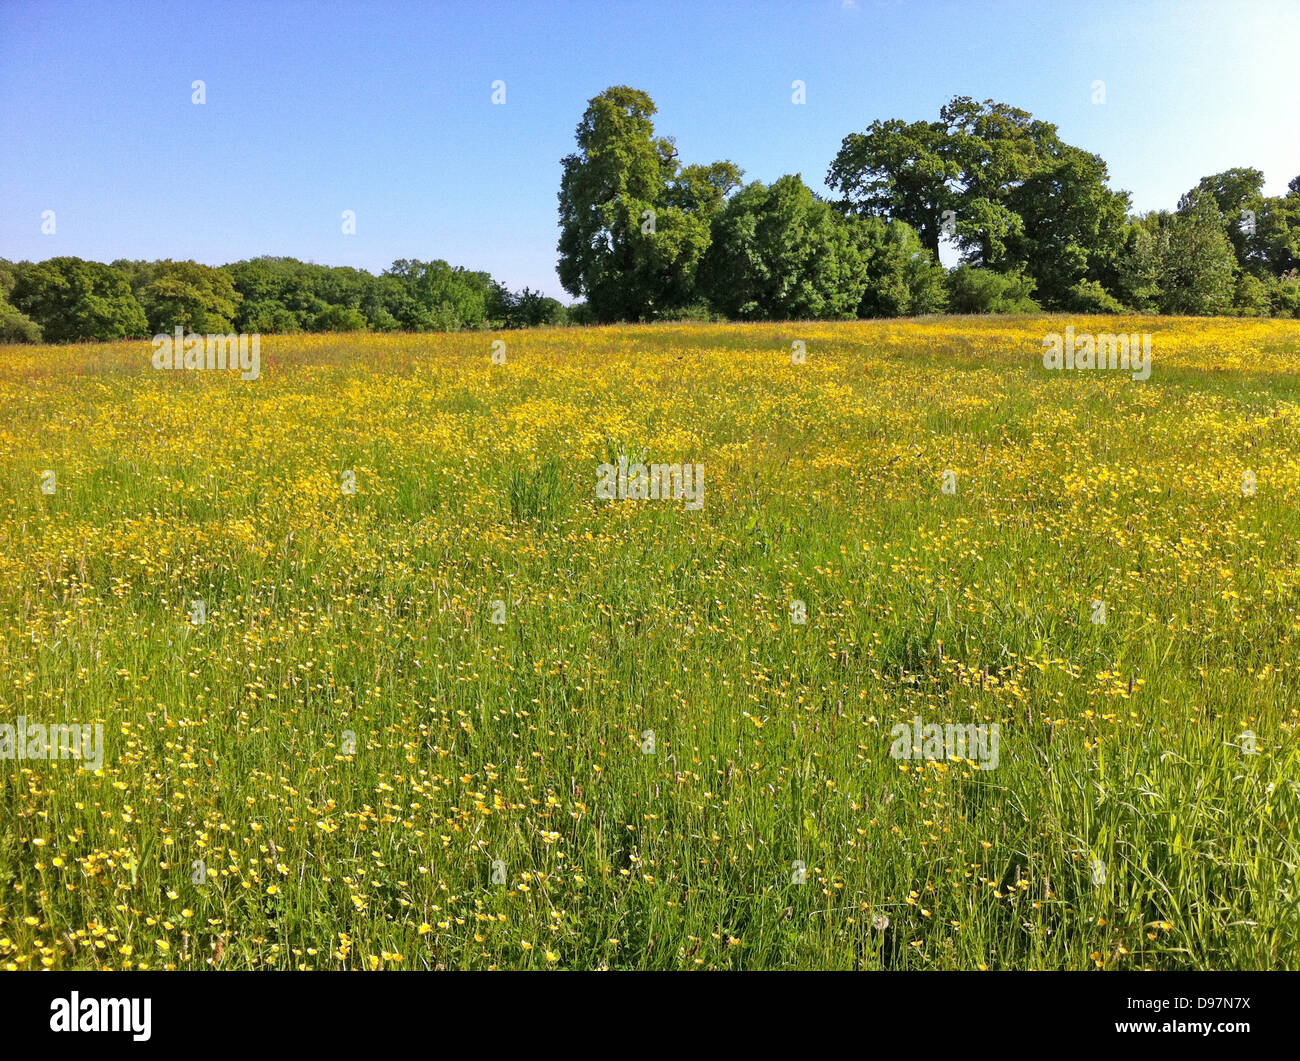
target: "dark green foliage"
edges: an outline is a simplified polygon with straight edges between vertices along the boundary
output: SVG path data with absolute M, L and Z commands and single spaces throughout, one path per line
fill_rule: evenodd
M 1231 305 L 1237 270 L 1235 254 L 1212 204 L 1197 200 L 1168 218 L 1162 229 L 1163 240 L 1159 244 L 1161 254 L 1160 291 L 1156 304 L 1162 313 L 1184 315 L 1211 315 L 1225 313 Z
M 672 139 L 656 137 L 652 118 L 657 109 L 647 94 L 625 86 L 615 86 L 591 99 L 576 132 L 577 151 L 563 159 L 559 206 L 561 230 L 557 271 L 565 290 L 584 297 L 592 314 L 601 321 L 660 319 L 693 300 L 698 268 L 711 242 L 711 222 L 727 193 L 739 183 L 740 170 L 728 162 L 681 168 Z
M 491 307 L 490 316 L 495 326 L 510 328 L 527 328 L 562 325 L 567 323 L 566 308 L 557 300 L 525 287 L 521 292 L 513 293 L 498 285 L 499 289 L 496 304 Z
M 744 320 L 824 318 L 839 319 L 855 317 L 867 282 L 866 257 L 851 223 L 840 217 L 828 204 L 817 200 L 798 175 L 784 176 L 768 187 L 756 181 L 734 195 L 715 219 L 713 241 L 701 270 L 701 288 L 714 306 L 728 316 Z
M 1272 316 L 1300 318 L 1300 270 L 1294 270 L 1280 276 L 1270 292 L 1270 311 Z
M 949 274 L 950 294 L 950 310 L 959 313 L 1037 313 L 1041 307 L 1033 300 L 1034 280 L 1013 272 L 1009 274 L 963 265 Z
M 30 342 L 41 342 L 42 332 L 40 326 L 20 312 L 2 298 L 0 298 L 0 342 L 7 343 Z
M 320 312 L 313 321 L 312 330 L 318 332 L 348 332 L 363 331 L 367 329 L 367 320 L 359 310 L 348 306 L 330 305 Z
M 946 271 L 923 246 L 917 232 L 902 221 L 885 222 L 875 217 L 850 219 L 858 245 L 865 255 L 866 284 L 858 309 L 859 317 L 918 316 L 942 311 L 947 303 Z
M 46 342 L 102 341 L 147 336 L 149 326 L 144 312 L 132 291 L 126 274 L 110 266 L 73 257 L 57 257 L 38 264 L 20 263 L 14 268 L 15 283 L 11 294 L 12 306 L 40 327 Z
M 402 329 L 412 331 L 436 331 L 487 327 L 489 298 L 494 296 L 496 287 L 488 274 L 451 266 L 442 260 L 428 262 L 401 259 L 395 262 L 383 275 L 401 281 L 402 295 L 392 311 Z
M 1090 314 L 1116 314 L 1124 312 L 1124 306 L 1097 281 L 1081 280 L 1071 288 L 1060 304 L 1060 308 L 1071 312 Z
M 1107 188 L 1108 170 L 1101 158 L 1060 141 L 1055 125 L 1034 119 L 1029 113 L 989 99 L 980 104 L 967 97 L 956 97 L 941 109 L 939 122 L 875 121 L 863 132 L 846 137 L 828 173 L 826 182 L 843 196 L 838 203 L 843 212 L 905 221 L 917 230 L 924 246 L 937 255 L 945 215 L 952 225 L 950 232 L 966 263 L 1008 273 L 1021 272 L 1032 278 L 1046 306 L 1063 305 L 1080 280 L 1109 280 L 1122 242 L 1129 197 Z
M 41 342 L 42 334 L 39 325 L 13 307 L 8 300 L 16 281 L 16 277 L 13 264 L 5 259 L 0 259 L 0 342 L 7 343 L 32 342 Z
M 229 273 L 224 270 L 188 261 L 163 260 L 154 262 L 113 263 L 130 276 L 134 294 L 144 310 L 153 334 L 170 333 L 179 326 L 187 332 L 225 334 L 230 332 L 242 296 L 235 288 Z

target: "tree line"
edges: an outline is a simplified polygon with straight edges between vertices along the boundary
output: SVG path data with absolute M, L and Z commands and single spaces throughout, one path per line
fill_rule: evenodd
M 1128 193 L 1111 189 L 1103 159 L 1061 140 L 1055 126 L 1007 104 L 955 97 L 930 121 L 878 120 L 844 138 L 825 179 L 835 198 L 818 197 L 797 174 L 747 184 L 735 163 L 683 164 L 672 137 L 656 135 L 652 98 L 628 86 L 614 86 L 590 100 L 576 131 L 577 150 L 562 160 L 557 273 L 566 291 L 583 301 L 569 307 L 528 288 L 514 293 L 487 274 L 435 261 L 399 260 L 381 274 L 266 256 L 215 267 L 187 260 L 93 262 L 61 256 L 40 263 L 0 261 L 0 342 L 62 342 L 143 337 L 182 328 L 199 333 L 426 331 L 657 320 L 843 319 L 957 313 L 1061 311 L 1300 317 L 1300 175 L 1282 196 L 1264 197 L 1262 172 L 1241 167 L 1203 178 L 1173 209 L 1134 216 Z M 956 269 L 944 269 L 937 253 L 946 239 L 961 257 Z
M 940 312 L 1122 312 L 1300 317 L 1300 176 L 1291 181 L 1286 196 L 1265 197 L 1261 171 L 1239 167 L 1205 178 L 1182 197 L 1176 209 L 1133 216 L 1128 193 L 1111 189 L 1106 163 L 1098 156 L 1062 141 L 1055 126 L 1007 104 L 956 96 L 930 121 L 879 120 L 844 138 L 825 179 L 836 198 L 823 200 L 796 175 L 742 185 L 743 171 L 730 161 L 683 165 L 672 137 L 656 136 L 652 98 L 640 90 L 616 85 L 591 100 L 576 130 L 577 150 L 562 161 L 558 274 L 567 292 L 583 299 L 597 321 L 635 321 L 714 315 L 740 320 L 900 316 Z M 950 271 L 939 265 L 938 250 L 945 239 L 959 252 L 960 265 Z
M 70 257 L 56 257 L 40 263 L 0 261 L 0 341 L 65 342 L 132 338 L 172 332 L 176 326 L 201 334 L 378 331 L 435 331 L 474 328 L 532 327 L 565 323 L 568 311 L 559 301 L 528 289 L 513 293 L 486 273 L 451 266 L 445 261 L 399 260 L 378 276 L 359 269 L 312 264 L 285 257 L 262 257 L 217 267 L 186 261 L 117 261 L 107 264 Z

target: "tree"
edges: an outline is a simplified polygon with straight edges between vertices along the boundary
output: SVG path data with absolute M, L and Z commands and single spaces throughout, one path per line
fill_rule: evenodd
M 369 280 L 359 308 L 364 314 L 371 329 L 379 331 L 394 331 L 402 328 L 402 320 L 409 316 L 407 308 L 412 301 L 401 280 L 391 275 L 380 275 Z
M 576 131 L 577 151 L 564 158 L 559 201 L 561 231 L 557 271 L 564 289 L 583 298 L 599 320 L 645 320 L 665 315 L 693 299 L 697 271 L 710 242 L 710 223 L 728 192 L 739 182 L 740 171 L 728 162 L 681 168 L 672 138 L 656 137 L 652 119 L 657 109 L 647 93 L 625 86 L 613 86 L 590 100 Z
M 382 275 L 400 280 L 407 297 L 399 307 L 398 319 L 404 328 L 414 331 L 436 331 L 484 327 L 487 322 L 488 302 L 492 294 L 493 282 L 489 274 L 450 266 L 444 259 L 428 262 L 401 259 L 397 261 Z
M 626 86 L 615 86 L 592 98 L 576 130 L 577 152 L 564 157 L 559 204 L 561 230 L 557 271 L 564 288 L 575 296 L 583 295 L 592 309 L 602 319 L 642 319 L 647 308 L 648 292 L 633 289 L 630 280 L 641 244 L 634 241 L 633 233 L 652 216 L 663 195 L 668 161 L 675 149 L 667 140 L 655 138 L 652 118 L 657 109 L 647 94 Z
M 1264 198 L 1256 224 L 1257 228 L 1246 267 L 1258 275 L 1269 275 L 1277 277 L 1300 267 L 1300 190 L 1292 190 L 1285 196 Z M 1290 183 L 1294 186 L 1300 182 L 1298 178 Z
M 318 276 L 323 267 L 309 265 L 292 258 L 267 256 L 224 266 L 242 300 L 236 314 L 236 326 L 240 332 L 281 332 L 306 330 L 312 320 L 327 304 L 315 291 Z
M 1019 185 L 1006 190 L 1005 200 L 1009 209 L 1021 219 L 1021 225 L 1006 239 L 1004 259 L 1009 266 L 1035 279 L 1035 298 L 1050 308 L 1069 308 L 1084 284 L 1113 290 L 1117 285 L 1117 265 L 1123 246 L 1130 203 L 1128 194 L 1108 188 L 1108 170 L 1101 157 L 1063 143 L 1053 136 L 1044 143 L 1036 172 Z
M 24 265 L 17 270 L 12 296 L 13 307 L 40 325 L 46 342 L 68 342 L 82 340 L 108 341 L 130 337 L 145 337 L 148 333 L 148 322 L 123 273 L 101 263 L 85 261 L 75 257 L 57 257 L 38 264 Z
M 914 316 L 942 311 L 947 301 L 946 272 L 929 251 L 925 250 L 915 230 L 902 221 L 884 221 L 875 217 L 846 219 L 864 256 L 866 281 L 857 312 L 859 317 L 885 317 Z
M 231 332 L 237 307 L 243 298 L 236 290 L 229 274 L 222 269 L 199 264 L 191 260 L 181 261 L 162 260 L 144 265 L 135 275 L 136 294 L 154 334 L 169 333 L 178 325 L 188 332 L 225 334 Z
M 663 201 L 667 206 L 676 208 L 687 214 L 698 216 L 710 222 L 722 209 L 728 196 L 742 184 L 743 171 L 729 161 L 721 161 L 705 165 L 697 164 L 683 166 L 674 178 L 667 183 Z
M 1300 271 L 1293 270 L 1280 276 L 1270 294 L 1270 311 L 1273 316 L 1300 318 Z
M 1270 277 L 1269 283 L 1248 272 L 1242 272 L 1237 276 L 1232 301 L 1232 310 L 1236 315 L 1258 317 L 1268 316 L 1271 308 L 1271 292 L 1277 281 Z
M 944 227 L 960 249 L 965 263 L 1008 272 L 1027 272 L 1051 305 L 1060 302 L 1081 279 L 1113 282 L 1113 265 L 1122 244 L 1128 196 L 1108 189 L 1106 164 L 1097 156 L 1062 142 L 1054 125 L 1034 119 L 1028 112 L 989 99 L 980 104 L 967 97 L 955 97 L 941 109 L 939 122 L 876 121 L 863 133 L 846 137 L 826 179 L 843 196 L 838 205 L 845 212 L 903 220 L 917 230 L 924 246 L 936 255 Z
M 748 319 L 850 318 L 856 315 L 867 282 L 866 259 L 854 229 L 826 203 L 818 200 L 798 175 L 787 175 L 768 186 L 756 181 L 734 195 L 715 219 L 713 241 L 701 270 L 701 287 L 715 308 L 733 318 Z
M 504 321 L 505 327 L 520 328 L 551 326 L 565 323 L 566 319 L 565 307 L 557 300 L 525 287 L 522 291 L 516 294 L 507 292 L 508 298 L 508 309 Z
M 836 205 L 843 213 L 902 220 L 918 233 L 922 246 L 938 258 L 943 212 L 957 205 L 956 183 L 960 169 L 951 155 L 948 130 L 943 122 L 911 122 L 892 119 L 873 122 L 865 132 L 847 135 L 825 178 L 828 186 L 842 195 Z
M 1195 187 L 1180 198 L 1178 211 L 1186 211 L 1194 205 L 1201 204 L 1216 211 L 1240 267 L 1247 268 L 1257 256 L 1257 242 L 1260 215 L 1263 211 L 1265 200 L 1262 194 L 1264 175 L 1259 169 L 1236 167 L 1202 179 Z
M 1235 255 L 1213 204 L 1198 199 L 1170 217 L 1164 227 L 1164 240 L 1161 246 L 1160 292 L 1157 301 L 1161 313 L 1185 315 L 1212 315 L 1225 313 L 1232 303 L 1237 268 Z
M 1135 219 L 1130 223 L 1116 269 L 1117 278 L 1116 293 L 1125 305 L 1139 312 L 1152 313 L 1158 312 L 1163 280 L 1164 258 L 1167 236 L 1165 229 L 1169 216 L 1167 212 L 1154 212 Z

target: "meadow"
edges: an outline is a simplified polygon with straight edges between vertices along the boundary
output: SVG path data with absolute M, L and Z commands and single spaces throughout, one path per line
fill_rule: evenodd
M 0 347 L 0 722 L 103 724 L 104 759 L 97 771 L 70 759 L 0 759 L 0 967 L 7 969 L 1300 969 L 1300 696 L 1300 321 L 1039 316 L 818 324 L 659 325 L 455 334 L 263 336 L 261 376 L 153 370 L 149 343 Z M 1152 333 L 1152 374 L 1044 370 L 1042 338 L 1070 324 L 1090 332 Z M 597 466 L 620 458 L 704 465 L 704 505 L 596 497 Z M 999 726 L 998 759 L 891 757 L 891 729 L 914 721 Z

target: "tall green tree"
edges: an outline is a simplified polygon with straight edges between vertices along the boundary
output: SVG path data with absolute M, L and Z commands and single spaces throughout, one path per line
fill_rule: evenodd
M 938 257 L 945 211 L 957 207 L 959 166 L 952 154 L 948 130 L 944 122 L 905 122 L 899 119 L 875 120 L 865 132 L 847 135 L 828 172 L 825 183 L 842 196 L 835 205 L 844 213 L 904 221 L 917 232 L 923 247 Z
M 740 172 L 729 163 L 681 168 L 672 138 L 656 136 L 653 121 L 657 109 L 647 93 L 625 86 L 614 86 L 591 99 L 576 131 L 577 151 L 564 158 L 559 201 L 561 231 L 557 272 L 566 291 L 584 298 L 591 312 L 600 320 L 647 320 L 663 315 L 688 303 L 693 298 L 697 271 L 711 239 L 710 224 L 726 195 L 739 181 Z
M 951 236 L 966 263 L 1002 271 L 1027 273 L 1048 305 L 1061 304 L 1082 280 L 1114 282 L 1113 271 L 1123 241 L 1128 195 L 1108 189 L 1106 164 L 1097 156 L 1062 142 L 1054 125 L 1034 119 L 1028 112 L 994 101 L 955 97 L 941 109 L 939 122 L 876 121 L 864 133 L 847 136 L 828 173 L 826 182 L 843 196 L 837 204 L 846 212 L 903 220 L 917 230 L 924 246 L 936 255 L 942 235 Z
M 1236 167 L 1217 174 L 1202 178 L 1197 185 L 1182 196 L 1178 207 L 1181 212 L 1195 204 L 1202 203 L 1212 207 L 1218 214 L 1235 254 L 1239 266 L 1246 268 L 1253 256 L 1255 237 L 1258 232 L 1258 221 L 1264 205 L 1263 187 L 1264 175 L 1258 168 Z
M 712 242 L 701 270 L 701 288 L 715 308 L 729 316 L 745 320 L 821 318 L 842 319 L 855 317 L 867 283 L 866 256 L 857 233 L 829 204 L 819 201 L 798 175 L 786 175 L 769 186 L 756 181 L 735 194 L 716 217 Z
M 1183 315 L 1210 315 L 1226 313 L 1233 305 L 1238 269 L 1235 256 L 1215 205 L 1204 196 L 1184 202 L 1184 208 L 1176 213 L 1155 212 L 1133 220 L 1119 267 L 1119 294 L 1125 304 L 1138 311 Z
M 1069 308 L 1078 290 L 1089 284 L 1112 290 L 1117 286 L 1117 268 L 1126 235 L 1130 205 L 1129 194 L 1109 189 L 1107 165 L 1098 156 L 1064 143 L 1053 136 L 1043 145 L 1037 170 L 1020 184 L 1005 189 L 1006 206 L 1021 219 L 1020 227 L 1006 238 L 1003 271 L 1019 271 L 1035 280 L 1035 298 L 1050 308 Z
M 1213 315 L 1225 313 L 1232 303 L 1238 269 L 1233 248 L 1223 228 L 1219 214 L 1211 203 L 1199 199 L 1171 216 L 1163 228 L 1164 239 L 1160 245 L 1161 259 L 1158 305 L 1162 313 L 1184 315 Z

